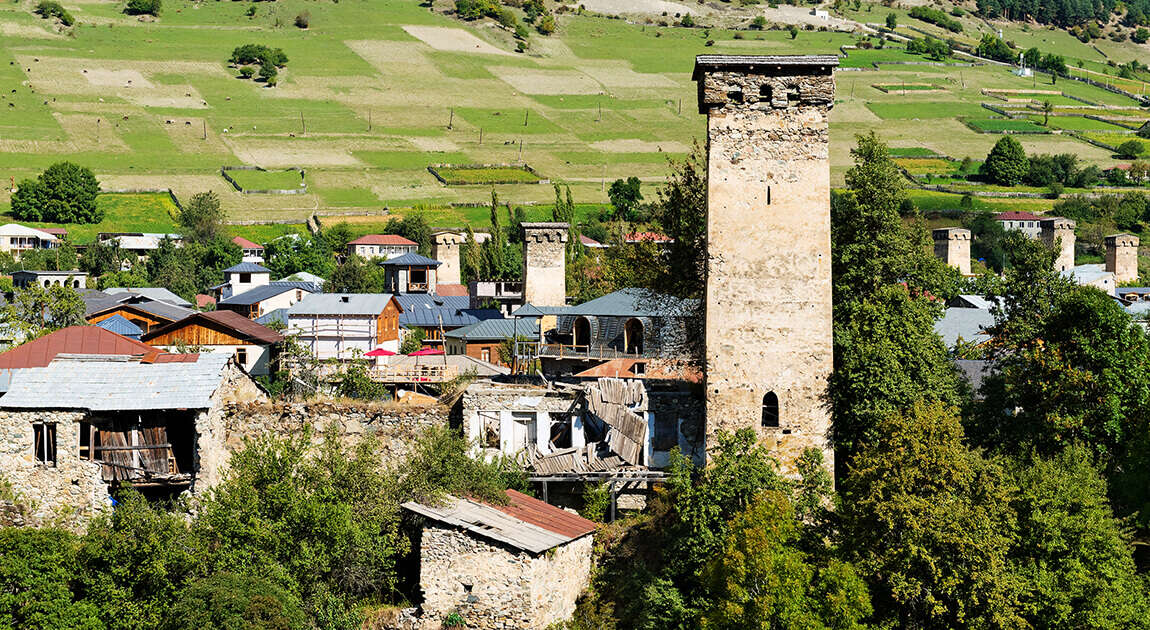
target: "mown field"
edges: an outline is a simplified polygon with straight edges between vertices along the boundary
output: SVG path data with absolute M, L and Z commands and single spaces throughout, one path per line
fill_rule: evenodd
M 570 185 L 576 201 L 594 207 L 606 201 L 606 187 L 618 177 L 640 176 L 649 197 L 668 171 L 668 159 L 681 159 L 705 133 L 690 75 L 696 53 L 798 54 L 835 52 L 858 41 L 848 33 L 802 31 L 793 39 L 784 31 L 744 31 L 671 28 L 588 15 L 561 14 L 556 36 L 532 36 L 527 54 L 515 53 L 511 35 L 487 22 L 465 23 L 443 13 L 448 0 L 434 0 L 432 9 L 417 0 L 344 0 L 331 4 L 300 0 L 267 3 L 167 1 L 160 18 L 149 23 L 121 14 L 122 4 L 108 0 L 63 1 L 79 24 L 66 34 L 31 13 L 29 2 L 0 5 L 0 85 L 6 87 L 0 107 L 0 174 L 4 179 L 28 177 L 63 158 L 92 167 L 107 189 L 171 188 L 182 199 L 205 189 L 218 192 L 231 218 L 240 221 L 302 221 L 311 214 L 360 213 L 363 225 L 377 225 L 417 204 L 440 209 L 429 212 L 435 225 L 485 224 L 487 211 L 446 207 L 452 203 L 481 203 L 490 196 L 490 184 L 444 186 L 426 171 L 429 164 L 497 164 L 524 161 L 549 180 Z M 893 45 L 882 50 L 854 50 L 842 65 L 880 69 L 839 73 L 837 101 L 832 112 L 832 176 L 838 184 L 849 165 L 854 134 L 874 130 L 894 147 L 911 147 L 954 158 L 982 159 L 999 136 L 974 132 L 961 119 L 990 117 L 981 89 L 1052 89 L 998 67 L 882 65 L 890 61 L 923 61 Z M 219 167 L 234 164 L 261 166 L 275 172 L 295 166 L 307 170 L 307 195 L 241 195 L 219 176 Z M 289 59 L 274 89 L 241 78 L 225 63 L 235 45 L 255 42 L 283 49 Z M 1114 163 L 1110 152 L 1063 135 L 1017 136 L 1028 152 L 1071 152 L 1103 167 Z M 496 185 L 501 198 L 517 204 L 548 204 L 554 195 L 551 185 L 528 182 Z M 1130 99 L 1073 81 L 1060 81 L 1054 88 L 1103 105 L 1135 105 Z M 936 84 L 945 90 L 886 95 L 870 85 Z M 292 18 L 304 8 L 312 15 L 307 31 L 292 27 Z

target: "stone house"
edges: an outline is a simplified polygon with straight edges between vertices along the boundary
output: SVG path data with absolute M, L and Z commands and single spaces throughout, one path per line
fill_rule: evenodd
M 127 483 L 149 496 L 163 497 L 208 488 L 219 481 L 226 457 L 223 409 L 228 403 L 266 400 L 266 394 L 224 354 L 169 354 L 157 351 L 141 355 L 58 355 L 46 366 L 14 371 L 6 394 L 0 400 L 0 472 L 18 494 L 35 500 L 33 518 L 45 519 L 68 512 L 86 518 L 108 503 L 111 490 Z
M 552 365 L 547 366 L 563 372 L 565 360 L 606 360 L 620 357 L 681 358 L 691 353 L 689 340 L 700 331 L 692 331 L 692 324 L 698 314 L 698 300 L 685 300 L 643 289 L 623 289 L 576 306 L 557 309 L 557 327 L 546 333 L 546 340 L 538 353 Z
M 540 630 L 569 619 L 575 610 L 575 601 L 590 579 L 592 542 L 595 523 L 520 493 L 508 489 L 506 505 L 448 496 L 441 506 L 410 502 L 403 504 L 405 509 L 426 519 L 420 541 L 420 585 L 423 596 L 419 628 L 441 628 L 445 619 L 454 613 L 466 623 L 467 628 Z

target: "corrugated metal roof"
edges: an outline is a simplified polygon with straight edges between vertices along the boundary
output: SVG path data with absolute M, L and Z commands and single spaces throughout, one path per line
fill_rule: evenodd
M 179 321 L 154 329 L 144 336 L 144 341 L 149 341 L 155 338 L 186 327 L 194 325 L 215 324 L 225 329 L 235 337 L 259 344 L 273 344 L 284 340 L 282 335 L 233 311 L 224 310 L 197 313 Z
M 642 316 L 683 317 L 695 314 L 698 306 L 698 300 L 684 299 L 640 288 L 626 288 L 576 306 L 568 307 L 558 314 L 567 315 L 585 315 L 638 317 Z
M 380 315 L 393 296 L 389 294 L 360 294 L 330 293 L 328 294 L 313 294 L 306 296 L 289 309 L 289 317 L 312 315 Z
M 408 253 L 383 261 L 382 264 L 386 266 L 432 266 L 437 267 L 441 265 L 441 262 L 415 253 Z
M 0 354 L 0 369 L 16 369 L 42 367 L 47 366 L 58 354 L 113 355 L 140 355 L 159 352 L 157 349 L 138 341 L 133 340 L 97 326 L 74 326 L 61 329 Z
M 265 326 L 269 326 L 275 323 L 278 323 L 286 326 L 288 318 L 289 308 L 280 308 L 271 311 L 253 320 L 257 323 Z
M 539 338 L 539 320 L 524 318 L 517 321 L 513 319 L 490 319 L 478 322 L 474 324 L 446 332 L 445 336 L 451 338 L 457 338 L 469 341 L 501 340 L 511 338 L 517 335 L 529 338 Z
M 250 262 L 243 262 L 223 270 L 223 273 L 266 273 L 271 274 L 270 270 L 258 264 Z
M 934 323 L 934 331 L 941 336 L 945 345 L 949 347 L 953 346 L 960 338 L 968 342 L 980 344 L 989 340 L 991 336 L 984 331 L 994 323 L 994 318 L 990 311 L 976 308 L 947 308 L 942 318 Z
M 468 297 L 469 294 L 467 285 L 460 284 L 442 283 L 436 283 L 435 294 L 441 296 L 457 296 Z
M 95 325 L 116 334 L 138 340 L 143 333 L 142 329 L 125 318 L 118 314 L 101 321 Z
M 504 506 L 495 506 L 473 500 L 448 496 L 443 506 L 430 506 L 414 502 L 403 503 L 403 507 L 432 520 L 463 529 L 480 537 L 502 543 L 535 554 L 540 554 L 550 549 L 570 542 L 593 532 L 596 526 L 593 522 L 522 494 L 508 490 L 507 495 L 511 504 Z
M 454 328 L 470 325 L 480 321 L 502 317 L 501 313 L 494 309 L 469 309 L 469 298 L 465 296 L 446 296 L 426 294 L 396 294 L 395 298 L 403 310 L 399 317 L 399 324 L 405 326 L 433 327 L 440 325 L 440 316 L 443 326 Z
M 105 301 L 90 304 L 86 317 L 90 318 L 106 312 L 118 309 L 133 310 L 172 322 L 177 321 L 194 313 L 191 309 L 180 307 L 166 302 L 144 299 L 143 301 L 133 302 L 114 302 L 109 304 Z M 112 299 L 119 299 L 118 296 L 112 296 Z M 84 299 L 85 303 L 88 304 L 88 299 Z
M 312 293 L 317 293 L 320 289 L 310 282 L 288 282 L 278 281 L 250 289 L 242 293 L 236 294 L 219 301 L 220 305 L 252 305 L 296 289 L 302 290 Z
M 237 236 L 232 239 L 232 242 L 243 249 L 264 249 L 263 246 L 242 237 Z
M 231 353 L 204 353 L 193 362 L 147 363 L 132 359 L 87 358 L 79 359 L 58 358 L 45 367 L 20 370 L 14 373 L 7 393 L 0 401 L 0 408 L 17 409 L 82 409 L 98 411 L 189 409 L 205 409 L 212 406 L 211 398 L 220 385 L 223 371 L 231 357 Z
M 121 295 L 128 294 L 142 296 L 146 297 L 152 300 L 161 301 L 187 308 L 193 307 L 192 303 L 175 294 L 166 288 L 160 287 L 135 287 L 131 288 L 117 287 L 103 289 L 103 293 L 110 295 Z

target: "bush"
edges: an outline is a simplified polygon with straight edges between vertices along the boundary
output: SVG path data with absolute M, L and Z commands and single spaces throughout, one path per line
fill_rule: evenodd
M 893 13 L 889 13 L 886 18 L 885 22 L 887 27 L 892 30 L 897 28 L 897 16 Z
M 1143 152 L 1144 148 L 1143 143 L 1137 140 L 1130 140 L 1125 142 L 1124 142 L 1117 147 L 1117 152 L 1119 157 L 1125 159 L 1135 159 Z
M 232 65 L 263 64 L 269 63 L 278 68 L 284 67 L 289 60 L 280 48 L 273 49 L 264 45 L 254 44 L 245 44 L 235 48 L 229 60 Z
M 756 30 L 762 30 L 766 27 L 767 23 L 765 17 L 760 15 L 755 17 L 751 22 L 750 27 Z
M 63 6 L 54 0 L 41 0 L 36 6 L 34 10 L 35 13 L 46 19 L 55 17 L 65 26 L 72 26 L 74 23 L 74 19 Z
M 161 0 L 128 0 L 123 12 L 132 15 L 141 15 L 145 14 L 159 17 L 161 9 Z
M 1131 40 L 1138 44 L 1142 44 L 1150 40 L 1150 30 L 1143 27 L 1140 27 L 1131 34 Z
M 255 69 L 250 66 L 245 66 L 240 69 L 239 73 L 241 78 L 246 79 L 251 79 L 255 74 Z
M 936 25 L 952 32 L 959 33 L 963 32 L 963 27 L 961 23 L 952 18 L 942 11 L 924 6 L 916 6 L 910 10 L 909 15 L 914 18 Z
M 549 14 L 547 14 L 540 19 L 537 28 L 538 32 L 543 35 L 550 35 L 554 33 L 557 27 L 556 22 L 553 16 Z
M 71 587 L 77 569 L 75 536 L 63 530 L 7 527 L 0 529 L 0 623 L 9 628 L 101 628 L 95 607 L 89 603 L 75 600 Z
M 267 581 L 259 578 L 223 573 L 194 582 L 182 593 L 162 626 L 162 630 L 199 630 L 205 628 L 257 628 L 273 630 L 297 630 L 305 627 L 303 616 L 298 605 L 286 592 Z
M 695 27 L 695 22 L 689 13 L 682 16 L 680 21 L 680 25 L 684 27 Z
M 792 40 L 796 38 L 800 30 L 793 24 L 788 26 L 787 30 L 789 35 Z
M 309 12 L 305 10 L 300 13 L 295 17 L 294 22 L 295 26 L 301 29 L 305 29 L 309 28 L 310 22 L 310 16 Z
M 262 80 L 267 82 L 277 78 L 278 72 L 276 68 L 273 64 L 264 62 L 260 67 L 258 76 Z
M 34 180 L 28 179 L 22 181 L 11 199 L 11 211 L 14 218 L 24 221 L 41 221 L 63 223 L 97 223 L 104 217 L 95 202 L 99 191 L 99 184 L 90 169 L 67 162 L 61 162 L 52 165 Z
M 1022 146 L 1013 137 L 1005 136 L 996 143 L 980 170 L 981 174 L 993 183 L 1006 186 L 1013 186 L 1020 182 L 1027 174 L 1029 170 L 1029 162 Z

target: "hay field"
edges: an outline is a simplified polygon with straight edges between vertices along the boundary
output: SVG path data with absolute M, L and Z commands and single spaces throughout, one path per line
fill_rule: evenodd
M 786 32 L 687 29 L 568 13 L 558 16 L 559 31 L 549 39 L 533 34 L 529 51 L 517 54 L 512 36 L 488 21 L 464 23 L 445 13 L 447 0 L 433 0 L 431 9 L 416 0 L 342 0 L 338 3 L 286 0 L 270 3 L 166 1 L 160 19 L 145 23 L 120 13 L 119 3 L 62 0 L 79 24 L 66 36 L 29 13 L 30 3 L 7 3 L 0 7 L 0 99 L 0 179 L 29 177 L 62 158 L 92 167 L 107 188 L 172 188 L 181 198 L 202 190 L 216 190 L 233 220 L 302 220 L 312 213 L 361 211 L 371 217 L 384 209 L 489 199 L 490 186 L 443 186 L 425 170 L 430 163 L 483 164 L 526 162 L 546 180 L 570 183 L 577 203 L 602 204 L 611 180 L 635 175 L 653 187 L 667 175 L 667 160 L 681 157 L 704 136 L 705 120 L 697 113 L 691 72 L 695 55 L 703 53 L 778 54 L 834 53 L 857 40 L 847 33 L 803 31 L 793 40 Z M 838 183 L 849 164 L 853 135 L 873 129 L 894 145 L 921 144 L 942 155 L 981 158 L 998 138 L 966 128 L 958 117 L 989 117 L 980 88 L 1027 89 L 1033 83 L 997 67 L 882 66 L 881 61 L 921 59 L 890 46 L 882 51 L 858 51 L 859 60 L 881 62 L 878 70 L 840 73 L 836 106 L 832 113 L 832 175 Z M 220 166 L 244 164 L 273 169 L 299 167 L 308 170 L 308 194 L 290 196 L 240 195 L 218 176 Z M 250 42 L 282 48 L 290 59 L 275 88 L 241 78 L 226 62 L 233 47 Z M 1108 152 L 1067 137 L 1020 138 L 1027 150 L 1072 151 L 1103 166 L 1113 163 Z M 497 186 L 501 198 L 516 203 L 547 203 L 554 198 L 550 184 L 517 183 Z M 1103 105 L 1132 105 L 1131 100 L 1085 85 L 1061 80 L 1056 88 Z M 935 84 L 944 90 L 912 94 L 883 94 L 870 85 Z M 296 30 L 291 20 L 304 8 L 311 13 L 310 29 Z M 471 220 L 461 212 L 441 216 L 444 225 Z M 0 192 L 0 211 L 8 199 Z

